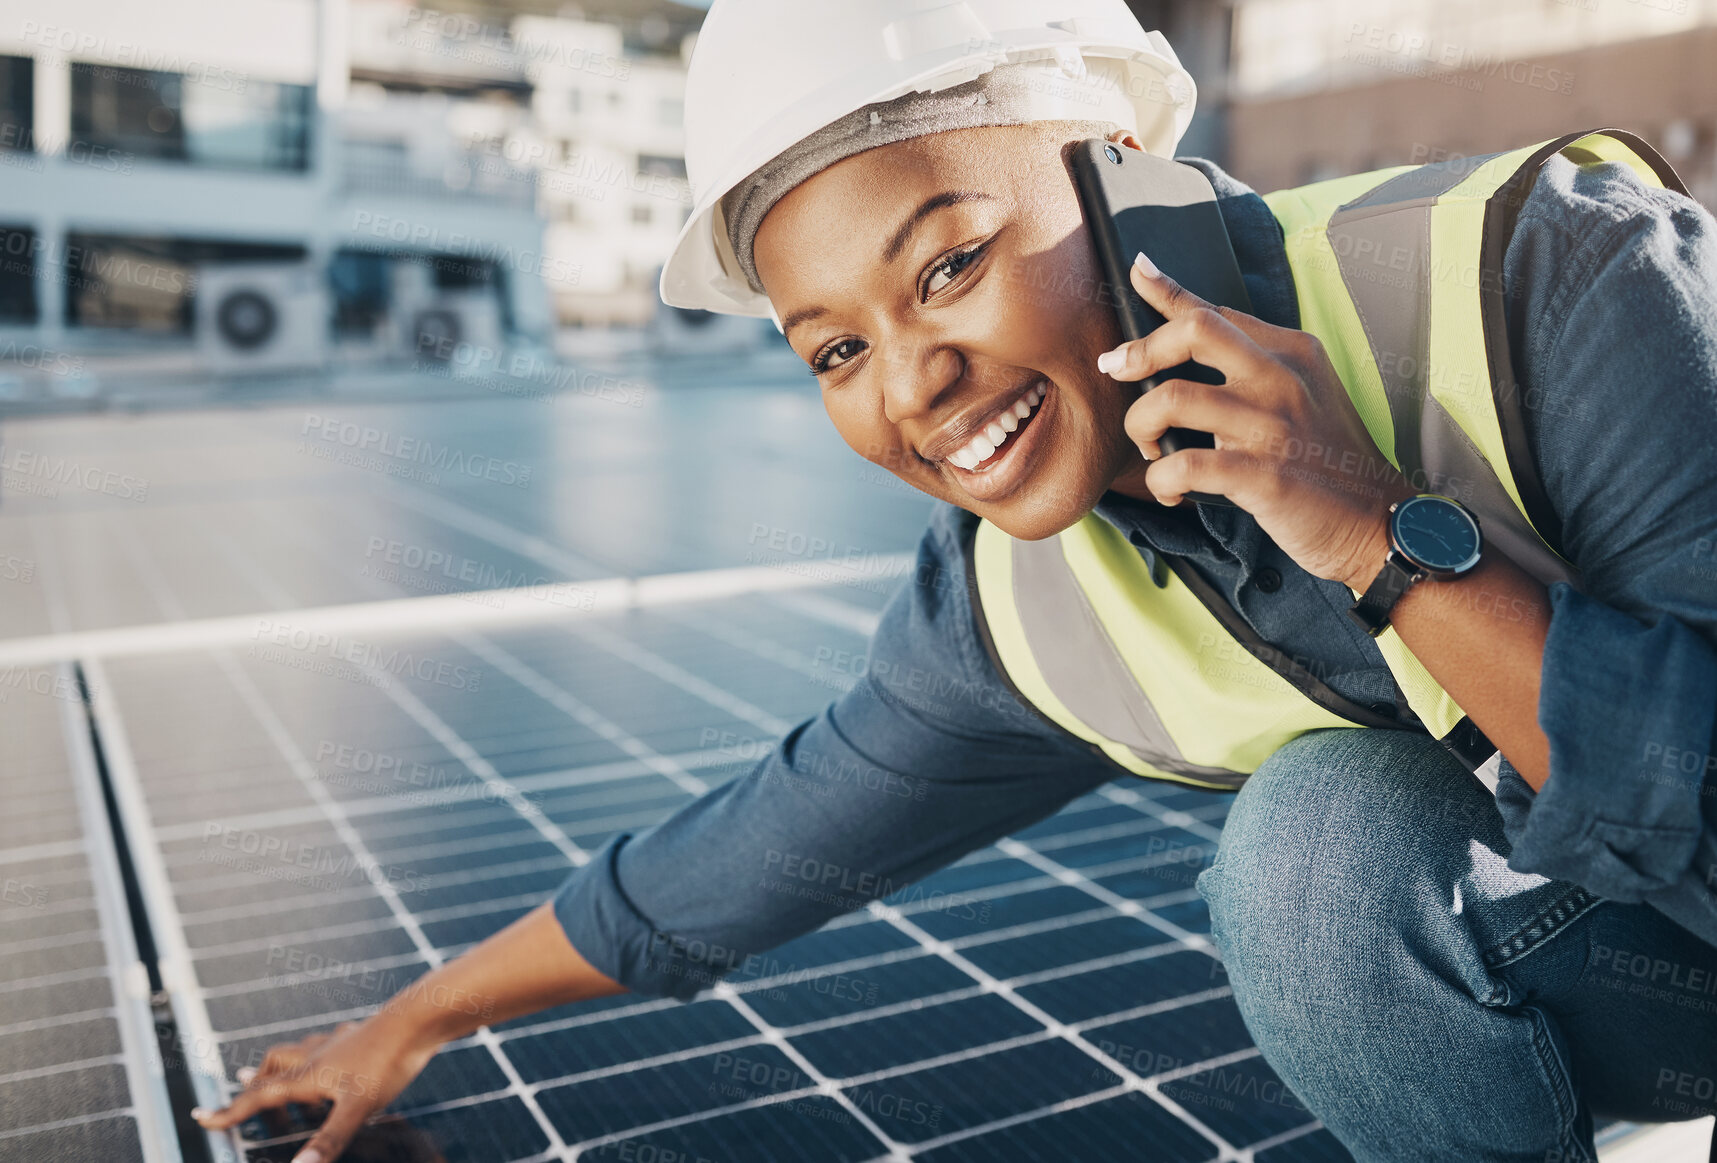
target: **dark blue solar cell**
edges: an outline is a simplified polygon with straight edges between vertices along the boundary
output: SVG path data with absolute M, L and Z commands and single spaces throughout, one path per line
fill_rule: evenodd
M 1243 1146 L 1273 1137 L 1317 1119 L 1260 1057 L 1201 1071 L 1162 1085 L 1162 1091 L 1234 1145 Z
M 1196 1064 L 1250 1047 L 1252 1042 L 1232 997 L 1224 997 L 1084 1030 L 1083 1037 L 1141 1077 L 1148 1077 Z
M 1202 952 L 1178 951 L 1162 955 L 1020 987 L 1019 994 L 1063 1022 L 1080 1022 L 1133 1008 L 1228 985 L 1220 962 Z
M 835 973 L 792 972 L 785 983 L 745 992 L 744 999 L 764 1020 L 775 1026 L 785 1027 L 837 1017 L 861 1015 L 875 1008 L 974 986 L 973 979 L 942 958 L 924 955 L 893 962 Z
M 1351 1163 L 1352 1156 L 1328 1130 L 1320 1129 L 1256 1154 L 1256 1163 Z
M 816 1087 L 817 1083 L 773 1045 L 754 1045 L 667 1063 L 643 1070 L 613 1074 L 538 1091 L 538 1099 L 549 1118 L 568 1142 L 579 1142 L 704 1112 Z
M 993 994 L 939 1004 L 795 1037 L 792 1041 L 818 1069 L 831 1077 L 842 1078 L 919 1061 L 1040 1030 L 1043 1026 L 1011 1004 Z
M 1170 937 L 1134 918 L 1110 915 L 1047 932 L 1037 932 L 996 942 L 971 945 L 962 950 L 963 956 L 993 975 L 1008 978 L 1174 941 Z
M 955 1142 L 915 1156 L 919 1163 L 1065 1163 L 1072 1160 L 1139 1160 L 1151 1163 L 1203 1163 L 1218 1156 L 1215 1145 L 1147 1096 L 1134 1092 Z
M 136 1124 L 129 1115 L 116 1115 L 89 1122 L 22 1134 L 5 1139 L 0 1147 L 0 1158 L 21 1163 L 54 1160 L 99 1160 L 103 1163 L 142 1163 L 143 1158 Z M 20 1126 L 8 1119 L 7 1127 Z M 77 1109 L 64 1105 L 61 1111 Z
M 464 1045 L 444 1049 L 430 1060 L 424 1071 L 390 1106 L 390 1110 L 403 1111 L 506 1090 L 510 1086 L 506 1076 L 488 1048 L 480 1045 Z
M 712 1000 L 666 1007 L 539 1034 L 525 1034 L 502 1043 L 526 1081 L 537 1082 L 645 1058 L 756 1035 L 756 1029 L 725 1001 Z
M 938 938 L 948 939 L 995 932 L 1008 927 L 1101 908 L 1102 904 L 1088 894 L 1068 886 L 1057 885 L 993 900 L 976 900 L 961 896 L 937 899 L 940 907 L 912 914 L 911 919 L 917 925 Z
M 834 1100 L 822 1097 L 789 1100 L 658 1131 L 637 1135 L 583 1151 L 579 1159 L 596 1163 L 681 1163 L 856 1163 L 885 1154 L 883 1144 Z
M 1210 921 L 1208 908 L 1202 897 L 1191 899 L 1180 903 L 1152 908 L 1152 912 L 1159 917 L 1190 932 L 1206 935 L 1210 935 Z
M 1055 1038 L 926 1070 L 894 1076 L 848 1088 L 844 1091 L 858 1109 L 874 1119 L 884 1132 L 900 1142 L 919 1143 L 1119 1084 L 1121 1077 L 1066 1040 Z
M 970 861 L 949 867 L 924 878 L 911 888 L 926 890 L 915 895 L 909 888 L 884 899 L 889 903 L 907 900 L 922 900 L 926 893 L 967 893 L 1010 882 L 1041 877 L 1043 873 L 1025 862 L 1009 858 Z

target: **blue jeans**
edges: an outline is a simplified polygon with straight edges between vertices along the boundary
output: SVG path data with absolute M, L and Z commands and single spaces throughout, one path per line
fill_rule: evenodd
M 1199 878 L 1242 1014 L 1269 1063 L 1360 1161 L 1443 1160 L 1549 1163 L 1593 1159 L 1593 1117 L 1664 1123 L 1711 1113 L 1717 1076 L 1717 951 L 1649 906 L 1609 903 L 1570 883 L 1510 871 L 1500 817 L 1488 792 L 1431 739 L 1405 733 L 1332 729 L 1304 735 L 1272 755 L 1238 794 L 1213 865 Z

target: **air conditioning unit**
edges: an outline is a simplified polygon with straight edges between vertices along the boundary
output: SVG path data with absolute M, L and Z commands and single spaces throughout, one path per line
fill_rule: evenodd
M 326 358 L 331 306 L 324 280 L 313 266 L 306 263 L 232 263 L 199 267 L 195 297 L 197 349 L 211 371 L 224 372 L 267 372 L 321 369 Z
M 714 355 L 749 352 L 761 346 L 773 332 L 773 326 L 769 321 L 671 306 L 658 301 L 646 331 L 646 348 L 651 354 L 669 357 Z
M 437 286 L 432 269 L 428 262 L 395 262 L 392 302 L 390 313 L 397 351 L 423 368 L 452 376 L 491 375 L 497 370 L 506 338 L 502 322 L 500 287 L 491 283 L 456 287 Z

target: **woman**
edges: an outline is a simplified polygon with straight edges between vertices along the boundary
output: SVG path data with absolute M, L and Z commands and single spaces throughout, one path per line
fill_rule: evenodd
M 773 316 L 818 378 L 831 419 L 852 448 L 940 501 L 909 584 L 884 613 L 865 679 L 753 769 L 640 837 L 619 836 L 549 902 L 424 982 L 494 999 L 491 1021 L 624 990 L 689 998 L 732 965 L 1044 816 L 1124 771 L 1240 790 L 1213 866 L 1199 879 L 1242 1013 L 1270 1064 L 1360 1159 L 1591 1159 L 1594 1114 L 1657 1122 L 1692 1115 L 1678 1081 L 1717 1073 L 1717 1007 L 1687 983 L 1717 979 L 1717 785 L 1709 776 L 1717 698 L 1717 471 L 1717 229 L 1642 143 L 1580 134 L 1539 150 L 1260 197 L 1204 162 L 1251 295 L 1251 314 L 1202 304 L 1140 257 L 1131 284 L 1169 322 L 1143 340 L 1120 344 L 1066 166 L 1069 145 L 1091 136 L 1167 155 L 1190 115 L 1191 87 L 1159 36 L 1139 30 L 1118 0 L 852 5 L 830 0 L 725 0 L 713 8 L 688 79 L 689 162 L 699 200 L 662 284 L 671 302 Z M 274 1050 L 228 1109 L 198 1116 L 217 1129 L 287 1101 L 334 1103 L 298 1163 L 325 1163 L 474 1018 L 433 1008 L 418 987 L 368 1021 Z M 856 895 L 771 892 L 770 860 L 785 852 L 870 874 Z M 1365 230 L 1405 221 L 1431 242 L 1399 262 Z M 1223 373 L 1223 385 L 1137 383 L 1191 358 Z M 1169 427 L 1214 433 L 1214 447 L 1159 455 Z M 1483 529 L 1465 519 L 1426 485 L 1471 498 Z M 1394 325 L 1422 360 L 1378 340 Z M 1415 502 L 1447 524 L 1410 527 Z M 1454 372 L 1479 357 L 1477 394 Z M 1190 493 L 1224 495 L 1234 508 L 1190 503 Z

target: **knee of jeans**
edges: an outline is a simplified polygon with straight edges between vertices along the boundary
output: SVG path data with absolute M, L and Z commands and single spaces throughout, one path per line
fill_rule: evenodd
M 1356 729 L 1311 732 L 1285 745 L 1264 762 L 1239 793 L 1226 822 L 1215 861 L 1196 882 L 1211 908 L 1212 934 L 1238 988 L 1259 974 L 1289 989 L 1297 975 L 1310 987 L 1320 980 L 1353 982 L 1355 974 L 1370 976 L 1382 930 L 1411 926 L 1429 886 L 1457 875 L 1443 865 L 1465 857 L 1466 845 L 1456 831 L 1473 834 L 1474 824 L 1438 806 L 1441 801 L 1468 803 L 1477 784 L 1433 739 L 1403 732 Z

